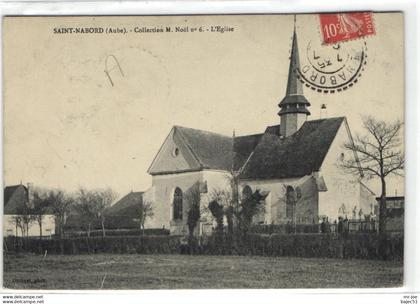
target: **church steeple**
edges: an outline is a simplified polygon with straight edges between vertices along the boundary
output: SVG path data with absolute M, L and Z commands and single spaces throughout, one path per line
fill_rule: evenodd
M 279 104 L 280 110 L 278 114 L 281 118 L 280 131 L 280 135 L 286 137 L 297 131 L 306 120 L 307 116 L 311 114 L 307 108 L 310 104 L 303 94 L 303 87 L 297 76 L 297 71 L 299 68 L 299 56 L 296 31 L 296 15 L 292 41 L 292 45 L 286 94 L 286 95 Z

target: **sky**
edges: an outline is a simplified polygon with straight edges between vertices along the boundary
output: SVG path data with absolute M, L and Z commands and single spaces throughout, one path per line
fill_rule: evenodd
M 231 135 L 234 129 L 237 136 L 264 132 L 266 126 L 279 123 L 277 104 L 285 95 L 293 26 L 293 15 L 245 15 L 239 16 L 92 17 L 6 17 L 4 21 L 4 185 L 32 182 L 36 186 L 60 188 L 71 191 L 80 186 L 91 188 L 111 187 L 122 196 L 130 191 L 143 191 L 151 186 L 151 177 L 147 173 L 148 167 L 174 124 Z M 404 120 L 404 57 L 403 16 L 397 13 L 374 14 L 375 35 L 366 38 L 368 61 L 359 80 L 351 89 L 339 93 L 325 94 L 305 89 L 304 94 L 310 102 L 311 119 L 319 119 L 321 103 L 328 106 L 322 117 L 346 116 L 353 134 L 362 133 L 361 120 L 364 114 L 388 121 Z M 305 54 L 305 48 L 309 41 L 315 42 L 320 40 L 319 19 L 317 15 L 297 15 L 296 27 L 300 55 Z M 83 27 L 126 28 L 127 34 L 54 34 L 54 28 Z M 151 33 L 135 33 L 134 28 L 164 28 L 189 27 L 189 32 Z M 388 188 L 389 194 L 404 194 L 404 182 L 402 178 L 389 179 Z M 212 25 L 235 28 L 232 32 L 200 32 L 198 28 L 209 29 Z M 373 180 L 367 183 L 378 195 L 380 189 L 377 181 Z M 119 62 L 122 74 L 118 69 L 111 55 Z M 103 70 L 109 70 L 112 83 Z

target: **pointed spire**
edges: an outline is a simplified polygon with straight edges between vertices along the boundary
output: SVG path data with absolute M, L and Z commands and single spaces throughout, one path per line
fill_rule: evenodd
M 303 86 L 299 78 L 299 74 L 298 73 L 300 65 L 299 60 L 299 55 L 296 30 L 296 14 L 294 17 L 294 24 L 289 70 L 286 92 L 286 95 L 279 104 L 280 110 L 278 113 L 280 117 L 279 135 L 282 137 L 287 137 L 295 133 L 303 124 L 307 120 L 307 116 L 311 114 L 307 108 L 310 104 L 303 94 Z
M 283 99 L 279 104 L 280 109 L 279 115 L 287 113 L 305 113 L 310 116 L 310 113 L 306 107 L 311 105 L 304 96 L 303 93 L 303 87 L 301 81 L 299 80 L 297 71 L 298 71 L 300 66 L 299 57 L 296 29 L 296 14 L 294 17 L 294 28 L 293 32 L 291 54 L 290 58 L 289 71 L 286 91 L 286 95 Z
M 296 26 L 294 26 L 294 29 L 292 41 L 292 47 L 290 61 L 288 79 L 287 86 L 286 95 L 301 95 L 303 94 L 302 83 L 298 80 L 297 75 L 297 69 L 298 71 L 300 65 L 298 47 L 296 33 Z

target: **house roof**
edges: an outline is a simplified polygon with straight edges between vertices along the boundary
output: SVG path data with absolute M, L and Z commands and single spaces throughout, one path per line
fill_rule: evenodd
M 325 157 L 336 135 L 339 128 L 345 119 L 344 117 L 306 121 L 298 131 L 289 137 L 282 138 L 275 134 L 275 130 L 280 128 L 277 126 L 268 127 L 264 135 L 257 146 L 242 170 L 240 177 L 244 179 L 259 178 L 279 178 L 298 177 L 310 174 L 315 171 L 319 171 Z
M 28 192 L 27 188 L 23 185 L 15 185 L 13 186 L 8 186 L 4 188 L 4 214 L 18 214 L 20 209 L 24 206 L 28 199 Z
M 136 209 L 143 201 L 143 192 L 130 192 L 119 200 L 119 201 L 112 205 L 107 211 L 107 215 L 112 216 L 134 216 L 134 213 L 137 213 Z

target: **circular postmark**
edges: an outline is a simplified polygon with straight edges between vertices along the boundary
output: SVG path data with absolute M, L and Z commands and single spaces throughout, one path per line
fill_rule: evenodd
M 353 86 L 358 81 L 367 62 L 367 48 L 365 40 L 356 40 L 328 45 L 322 44 L 318 42 L 309 41 L 306 47 L 306 51 L 300 59 L 300 64 L 296 70 L 297 76 L 306 86 L 318 92 L 327 93 L 331 93 L 340 92 Z

